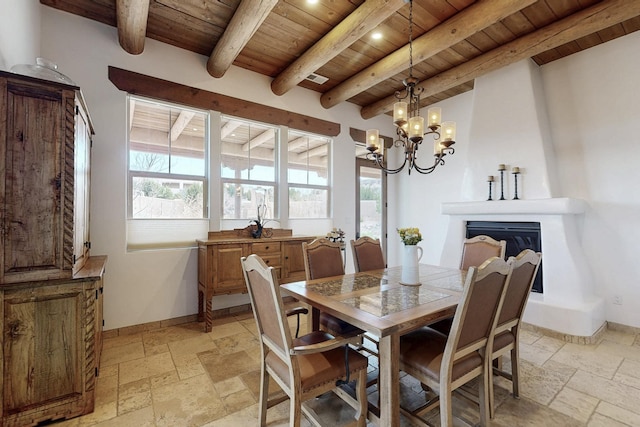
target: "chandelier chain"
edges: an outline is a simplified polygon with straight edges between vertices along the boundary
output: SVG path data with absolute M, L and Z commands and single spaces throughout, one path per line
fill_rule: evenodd
M 440 107 L 429 108 L 427 129 L 425 133 L 425 123 L 424 118 L 420 116 L 420 96 L 425 87 L 418 86 L 419 80 L 413 76 L 413 0 L 409 0 L 409 76 L 402 81 L 405 87 L 403 91 L 396 91 L 395 96 L 398 101 L 394 105 L 393 119 L 398 137 L 389 148 L 394 146 L 403 149 L 404 158 L 401 164 L 396 168 L 391 168 L 387 166 L 385 158 L 385 145 L 377 129 L 367 130 L 366 137 L 367 159 L 371 160 L 387 174 L 395 174 L 407 168 L 409 175 L 413 169 L 422 174 L 430 174 L 439 166 L 445 164 L 444 156 L 454 154 L 455 134 L 455 122 L 441 122 Z M 433 164 L 427 167 L 422 167 L 417 164 L 418 156 L 418 149 L 427 135 L 432 135 L 434 142 Z
M 409 21 L 409 76 L 413 78 L 413 72 L 412 74 L 413 66 L 412 38 L 413 26 L 413 0 L 410 0 Z

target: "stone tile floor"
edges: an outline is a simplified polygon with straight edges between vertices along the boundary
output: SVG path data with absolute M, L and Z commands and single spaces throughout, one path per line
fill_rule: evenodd
M 117 335 L 112 333 L 104 341 L 100 375 L 97 382 L 95 411 L 89 415 L 55 423 L 62 427 L 90 426 L 229 427 L 257 425 L 257 410 L 260 354 L 254 318 L 249 314 L 214 320 L 213 332 L 203 333 L 203 323 L 189 323 L 142 332 Z M 640 426 L 640 335 L 633 331 L 606 330 L 596 345 L 574 344 L 524 329 L 521 335 L 521 399 L 513 399 L 510 394 L 510 381 L 496 377 L 496 416 L 490 425 L 507 427 L 522 426 L 580 426 L 597 427 Z M 352 410 L 330 394 L 313 401 L 313 405 L 329 425 L 352 425 Z M 424 399 L 424 393 L 419 383 L 407 375 L 401 374 L 401 391 L 403 403 L 409 406 Z M 269 410 L 268 426 L 288 426 L 288 401 Z M 456 398 L 454 411 L 477 421 L 478 408 Z M 439 425 L 437 409 L 430 417 L 435 425 Z M 375 401 L 377 393 L 373 385 L 368 399 Z M 372 356 L 370 370 L 375 371 L 377 360 Z M 304 419 L 302 426 L 311 425 Z M 410 425 L 403 419 L 403 425 Z

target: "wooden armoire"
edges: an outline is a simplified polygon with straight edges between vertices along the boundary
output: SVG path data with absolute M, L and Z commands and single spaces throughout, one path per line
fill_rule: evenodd
M 2 357 L 0 399 L 0 426 L 26 426 L 77 416 L 93 411 L 96 380 L 102 343 L 102 297 L 106 256 L 90 256 L 89 223 L 90 156 L 93 128 L 79 88 L 62 83 L 0 71 L 0 250 L 0 329 L 2 333 L 0 352 Z

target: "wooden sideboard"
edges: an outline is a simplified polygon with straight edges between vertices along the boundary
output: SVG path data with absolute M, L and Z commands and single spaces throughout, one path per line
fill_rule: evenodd
M 205 321 L 205 331 L 210 332 L 212 328 L 212 297 L 218 295 L 245 293 L 247 292 L 241 265 L 240 259 L 251 254 L 257 254 L 270 266 L 274 267 L 277 271 L 280 283 L 287 283 L 306 279 L 302 246 L 302 242 L 309 242 L 317 238 L 312 236 L 292 236 L 292 230 L 280 229 L 273 229 L 266 232 L 271 237 L 252 238 L 249 229 L 242 229 L 215 231 L 209 232 L 207 240 L 198 240 L 198 321 Z

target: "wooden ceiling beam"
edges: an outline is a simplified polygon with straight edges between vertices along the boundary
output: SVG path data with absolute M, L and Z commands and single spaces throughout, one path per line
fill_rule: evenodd
M 371 0 L 365 2 L 342 21 L 278 75 L 271 83 L 272 92 L 277 95 L 283 95 L 307 77 L 364 36 L 368 32 L 374 29 L 406 4 L 406 0 Z
M 242 0 L 235 12 L 223 34 L 214 48 L 207 62 L 207 71 L 214 77 L 222 77 L 231 66 L 238 55 L 248 42 L 275 6 L 278 0 Z
M 150 0 L 116 0 L 116 7 L 118 38 L 120 46 L 127 52 L 134 55 L 142 54 L 144 48 L 149 10 L 149 6 Z
M 636 16 L 640 16 L 640 1 L 614 0 L 605 0 L 586 9 L 575 13 L 570 16 L 492 50 L 467 62 L 442 73 L 417 85 L 425 90 L 422 95 L 425 98 L 444 91 L 506 66 L 524 59 L 529 58 L 577 39 L 612 26 Z M 393 103 L 397 100 L 393 94 L 361 109 L 361 118 L 368 119 L 392 110 Z
M 182 110 L 171 128 L 170 133 L 170 141 L 176 141 L 181 134 L 194 116 L 195 116 L 195 112 L 184 110 Z
M 497 2 L 491 2 L 487 1 L 473 4 L 413 41 L 413 63 L 417 64 L 460 42 L 484 29 L 532 4 L 538 0 L 504 0 Z M 320 99 L 323 107 L 330 108 L 406 70 L 408 66 L 409 50 L 409 43 L 386 57 L 359 72 L 322 95 Z

